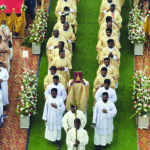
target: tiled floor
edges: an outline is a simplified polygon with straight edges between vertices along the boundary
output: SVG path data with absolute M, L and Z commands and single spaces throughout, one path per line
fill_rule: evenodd
M 147 75 L 149 75 L 150 77 L 150 51 L 147 51 L 149 50 L 145 48 L 144 55 L 142 56 L 135 56 L 135 70 L 137 70 L 145 68 L 147 65 L 148 67 L 148 69 L 146 71 Z M 147 129 L 138 129 L 138 136 L 139 150 L 150 150 L 150 127 L 149 125 L 149 129 L 145 130 Z
M 16 96 L 17 96 L 20 89 L 20 85 L 19 84 L 15 84 L 20 80 L 20 77 L 18 76 L 15 79 L 15 75 L 20 75 L 22 74 L 22 72 L 24 65 L 22 56 L 22 52 L 23 50 L 27 50 L 29 54 L 29 57 L 26 62 L 28 67 L 36 72 L 37 68 L 38 58 L 40 56 L 36 55 L 32 55 L 32 50 L 29 48 L 24 47 L 20 46 L 20 45 L 22 41 L 21 39 L 15 39 L 13 42 L 14 54 L 13 59 L 11 63 L 10 77 L 9 80 L 9 99 L 10 103 L 8 107 L 7 113 L 8 117 L 7 119 L 4 119 L 4 124 L 0 129 L 0 150 L 25 150 L 25 146 L 27 137 L 27 130 L 23 129 L 20 129 L 20 125 L 19 116 L 16 114 L 15 109 L 16 111 L 17 101 Z

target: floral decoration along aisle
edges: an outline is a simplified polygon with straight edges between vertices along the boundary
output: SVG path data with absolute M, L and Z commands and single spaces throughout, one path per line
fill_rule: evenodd
M 30 31 L 31 37 L 30 35 L 30 40 L 32 43 L 32 54 L 40 54 L 41 50 L 41 45 L 44 41 L 45 39 L 46 41 L 46 35 L 47 29 L 48 17 L 47 12 L 45 10 L 41 8 L 42 9 L 36 9 L 35 15 L 36 14 L 34 22 L 32 25 L 32 27 Z
M 145 70 L 147 69 L 143 70 L 135 71 L 134 75 L 133 76 L 133 107 L 134 114 L 131 117 L 131 118 L 137 115 L 138 117 L 138 128 L 143 129 L 143 128 L 148 129 L 149 125 L 149 121 L 150 107 L 150 78 L 146 75 Z
M 29 128 L 30 122 L 30 117 L 31 115 L 35 115 L 37 112 L 36 113 L 37 96 L 37 78 L 33 71 L 29 70 L 25 70 L 23 73 L 20 84 L 21 86 L 21 91 L 19 93 L 18 99 L 18 103 L 16 111 L 20 116 L 20 128 Z

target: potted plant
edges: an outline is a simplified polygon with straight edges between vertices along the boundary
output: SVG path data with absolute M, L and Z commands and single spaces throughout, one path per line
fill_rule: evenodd
M 21 87 L 21 91 L 19 93 L 18 99 L 18 103 L 16 111 L 20 116 L 20 128 L 29 128 L 30 122 L 30 117 L 31 115 L 35 115 L 36 113 L 37 94 L 37 78 L 33 71 L 29 70 L 25 70 L 23 73 L 20 83 Z
M 32 29 L 30 31 L 31 36 L 30 39 L 32 43 L 32 54 L 40 54 L 41 50 L 41 46 L 42 42 L 46 39 L 47 25 L 47 13 L 42 9 L 36 9 L 36 14 L 34 22 L 32 26 Z
M 137 115 L 138 117 L 138 128 L 143 129 L 148 129 L 149 125 L 149 121 L 150 105 L 150 87 L 149 89 L 150 84 L 150 80 L 146 75 L 145 71 L 141 70 L 139 71 L 135 71 L 134 75 L 133 76 L 134 83 L 133 86 L 133 109 L 134 113 L 131 117 L 131 118 Z
M 128 39 L 132 42 L 130 43 L 134 43 L 134 55 L 143 55 L 144 48 L 143 47 L 146 40 L 145 37 L 144 26 L 143 21 L 144 23 L 143 16 L 142 18 L 143 12 L 141 10 L 135 9 L 131 9 L 130 14 L 129 12 L 129 16 L 128 31 L 129 35 Z

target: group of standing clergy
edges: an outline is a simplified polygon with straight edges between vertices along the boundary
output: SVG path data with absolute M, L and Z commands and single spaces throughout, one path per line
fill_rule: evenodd
M 97 58 L 99 66 L 99 67 L 97 71 L 97 76 L 94 82 L 93 94 L 94 98 L 94 104 L 93 125 L 94 129 L 95 127 L 94 143 L 96 147 L 96 150 L 100 150 L 102 146 L 103 147 L 107 147 L 112 142 L 113 138 L 113 129 L 114 131 L 113 123 L 113 119 L 117 113 L 115 103 L 117 99 L 116 93 L 115 89 L 118 88 L 119 71 L 120 63 L 120 50 L 121 46 L 119 41 L 120 39 L 120 29 L 122 25 L 122 18 L 120 14 L 121 13 L 122 1 L 116 0 L 103 0 L 100 9 L 100 14 L 98 20 L 100 27 L 98 35 L 98 42 L 96 48 L 98 52 Z
M 43 117 L 42 117 L 45 122 L 46 129 L 45 130 L 45 137 L 50 143 L 55 142 L 56 144 L 56 149 L 60 150 L 61 131 L 63 127 L 67 134 L 66 141 L 67 146 L 69 150 L 73 150 L 77 148 L 79 150 L 84 150 L 85 146 L 88 142 L 88 136 L 87 131 L 83 129 L 87 122 L 86 116 L 84 111 L 79 110 L 78 107 L 70 103 L 66 107 L 68 111 L 63 117 L 65 110 L 65 105 L 67 97 L 67 88 L 75 84 L 70 78 L 70 71 L 72 68 L 71 60 L 72 62 L 73 51 L 75 48 L 75 43 L 76 37 L 75 35 L 77 31 L 77 23 L 76 19 L 77 15 L 77 5 L 80 0 L 58 0 L 55 13 L 57 17 L 57 22 L 54 27 L 52 35 L 49 39 L 46 47 L 47 51 L 46 51 L 48 63 L 48 75 L 44 78 L 45 98 L 46 99 L 44 108 Z M 81 84 L 86 87 L 89 84 L 84 79 Z M 82 108 L 85 110 L 87 108 Z
M 10 62 L 13 56 L 12 38 L 12 34 L 9 29 L 7 25 L 5 20 L 3 20 L 1 21 L 0 32 L 0 127 L 3 123 L 3 118 L 5 117 L 6 119 L 6 107 L 9 103 L 8 96 L 8 83 L 10 67 Z
M 75 49 L 75 42 L 76 38 L 75 35 L 77 31 L 77 23 L 76 19 L 77 15 L 77 3 L 80 1 L 72 0 L 58 0 L 55 13 L 58 19 L 54 27 L 52 35 L 47 42 L 46 51 L 48 63 L 48 75 L 44 78 L 45 98 L 46 99 L 44 108 L 43 117 L 42 117 L 45 122 L 46 127 L 45 132 L 45 137 L 50 143 L 55 141 L 56 145 L 56 149 L 60 149 L 61 131 L 63 126 L 66 133 L 66 143 L 69 150 L 84 150 L 89 138 L 87 132 L 84 128 L 87 122 L 86 107 L 82 109 L 74 104 L 66 105 L 68 113 L 64 114 L 65 110 L 65 105 L 67 97 L 71 98 L 68 100 L 78 97 L 79 94 L 67 95 L 66 91 L 68 86 L 75 84 L 74 81 L 70 80 L 70 71 L 72 68 L 71 62 L 73 54 L 73 50 Z M 96 150 L 99 150 L 102 146 L 104 147 L 111 143 L 113 138 L 113 119 L 117 112 L 115 105 L 117 98 L 115 89 L 118 87 L 119 70 L 120 62 L 120 50 L 121 46 L 119 41 L 120 37 L 120 30 L 122 22 L 122 19 L 120 14 L 121 10 L 121 5 L 119 0 L 103 0 L 100 9 L 100 15 L 98 21 L 100 25 L 100 29 L 98 35 L 98 43 L 96 48 L 98 52 L 97 59 L 98 59 L 99 67 L 97 72 L 97 76 L 94 82 L 94 87 L 93 91 L 94 99 L 94 108 L 92 128 L 93 126 L 95 128 L 94 143 Z M 86 80 L 82 80 L 81 84 L 84 86 L 88 86 L 88 82 Z M 75 93 L 75 88 L 78 92 L 79 86 L 75 86 L 72 93 Z M 84 93 L 87 93 L 86 89 Z M 72 92 L 70 90 L 68 94 Z

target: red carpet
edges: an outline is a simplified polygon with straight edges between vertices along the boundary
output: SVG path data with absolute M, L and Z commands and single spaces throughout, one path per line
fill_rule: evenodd
M 20 85 L 15 83 L 20 82 L 20 78 L 19 75 L 16 79 L 15 76 L 16 74 L 21 75 L 24 66 L 22 64 L 22 52 L 23 50 L 27 50 L 29 54 L 29 57 L 26 63 L 27 63 L 28 67 L 35 72 L 37 71 L 38 55 L 32 55 L 32 51 L 31 48 L 28 48 L 20 46 L 22 39 L 14 39 L 13 42 L 14 54 L 13 59 L 11 62 L 11 66 L 9 82 L 9 97 L 10 105 L 9 103 L 7 112 L 8 118 L 6 119 L 4 119 L 4 123 L 2 127 L 0 129 L 0 150 L 25 150 L 25 146 L 27 137 L 27 131 L 29 130 L 24 129 L 20 129 L 20 124 L 19 117 L 16 113 L 15 111 L 17 106 L 17 103 L 18 101 L 16 97 L 18 94 L 20 90 Z
M 0 0 L 0 5 L 4 5 L 8 8 L 5 10 L 5 13 L 12 13 L 12 9 L 15 8 L 15 12 L 18 14 L 21 13 L 21 8 L 23 1 L 24 0 Z

